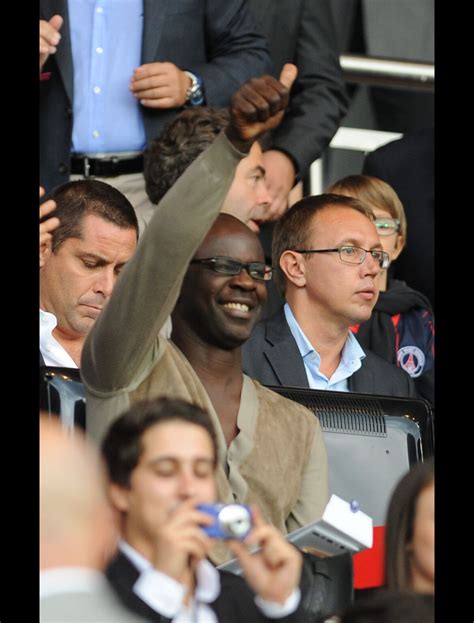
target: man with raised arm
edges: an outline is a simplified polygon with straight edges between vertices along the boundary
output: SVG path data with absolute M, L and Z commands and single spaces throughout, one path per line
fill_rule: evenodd
M 271 268 L 265 265 L 263 251 L 256 235 L 231 215 L 218 215 L 232 181 L 236 166 L 258 136 L 277 125 L 283 116 L 297 69 L 292 65 L 285 65 L 279 81 L 267 75 L 247 83 L 232 97 L 230 126 L 199 156 L 161 201 L 136 252 L 121 274 L 109 303 L 87 338 L 83 352 L 81 372 L 87 391 L 87 429 L 98 441 L 103 437 L 109 424 L 136 401 L 164 395 L 186 399 L 207 410 L 211 415 L 218 439 L 219 461 L 217 472 L 218 499 L 225 502 L 259 503 L 264 518 L 285 533 L 319 518 L 324 510 L 328 496 L 326 452 L 318 419 L 306 409 L 271 392 L 241 373 L 240 350 L 258 319 L 266 296 L 265 282 L 271 275 Z M 160 329 L 178 300 L 173 316 L 172 342 L 160 337 Z M 213 561 L 222 561 L 228 556 L 222 552 Z

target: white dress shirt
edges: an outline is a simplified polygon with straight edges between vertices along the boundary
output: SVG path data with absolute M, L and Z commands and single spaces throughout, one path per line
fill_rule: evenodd
M 55 567 L 57 568 L 45 569 L 40 572 L 40 598 L 50 597 L 59 594 L 74 592 L 92 592 L 96 589 L 104 586 L 109 587 L 108 582 L 102 573 L 93 569 L 82 567 Z
M 216 568 L 207 560 L 200 561 L 196 568 L 196 586 L 194 596 L 187 607 L 183 602 L 186 591 L 186 587 L 167 575 L 153 568 L 152 564 L 125 541 L 121 541 L 118 546 L 122 552 L 141 573 L 133 588 L 138 597 L 159 614 L 172 619 L 173 623 L 219 623 L 215 613 L 208 604 L 213 603 L 220 593 L 220 576 Z M 254 598 L 258 608 L 269 618 L 277 619 L 289 615 L 297 609 L 301 598 L 299 586 L 290 595 L 284 604 L 280 604 L 264 600 L 258 596 Z
M 57 318 L 51 313 L 40 309 L 40 351 L 47 366 L 53 366 L 74 368 L 78 367 L 72 358 L 58 341 L 54 338 L 52 333 L 57 325 Z

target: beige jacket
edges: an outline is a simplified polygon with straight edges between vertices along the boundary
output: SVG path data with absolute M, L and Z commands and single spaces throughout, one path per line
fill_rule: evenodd
M 81 373 L 87 392 L 87 430 L 100 443 L 110 423 L 136 401 L 165 395 L 189 400 L 208 410 L 215 425 L 219 446 L 218 489 L 219 499 L 226 502 L 258 503 L 265 517 L 285 533 L 321 517 L 328 498 L 326 451 L 318 419 L 305 408 L 274 393 L 245 376 L 238 419 L 239 433 L 228 448 L 217 415 L 205 389 L 186 358 L 174 344 L 160 335 L 160 331 L 176 302 L 188 264 L 216 217 L 232 181 L 236 165 L 242 156 L 222 134 L 189 168 L 162 200 L 148 226 L 134 256 L 122 271 L 108 305 L 97 320 L 86 341 L 82 354 Z

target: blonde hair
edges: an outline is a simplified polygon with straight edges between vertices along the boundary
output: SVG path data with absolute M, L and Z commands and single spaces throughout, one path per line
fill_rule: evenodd
M 392 218 L 397 218 L 400 222 L 400 228 L 399 233 L 402 237 L 404 243 L 406 242 L 407 230 L 407 223 L 405 213 L 402 202 L 393 188 L 381 179 L 372 176 L 364 175 L 353 175 L 340 179 L 329 187 L 326 192 L 339 194 L 355 198 L 366 204 L 372 208 L 377 208 L 388 212 Z

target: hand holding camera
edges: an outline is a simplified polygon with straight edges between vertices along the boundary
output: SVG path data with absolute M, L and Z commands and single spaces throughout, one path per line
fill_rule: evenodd
M 184 583 L 194 568 L 197 562 L 207 557 L 214 541 L 202 530 L 213 523 L 213 519 L 209 514 L 196 510 L 196 499 L 189 498 L 178 505 L 168 516 L 166 521 L 156 525 L 154 552 L 152 554 L 152 563 L 155 568 L 180 582 Z
M 252 529 L 252 517 L 250 507 L 238 504 L 217 504 L 201 504 L 197 506 L 198 510 L 208 514 L 213 519 L 213 523 L 207 526 L 202 527 L 203 531 L 211 538 L 227 540 L 232 539 L 244 540 Z
M 239 560 L 247 581 L 254 591 L 265 600 L 283 603 L 298 585 L 302 566 L 302 556 L 275 527 L 265 522 L 258 508 L 235 504 L 197 504 L 195 499 L 190 498 L 184 501 L 169 514 L 168 520 L 157 529 L 153 559 L 154 567 L 180 582 L 185 583 L 198 561 L 207 557 L 215 539 L 226 540 L 229 548 Z M 246 549 L 249 545 L 259 546 L 259 550 L 252 554 Z
M 229 548 L 239 560 L 247 582 L 260 597 L 266 600 L 283 604 L 299 584 L 303 560 L 301 553 L 285 539 L 278 529 L 264 521 L 260 511 L 257 507 L 252 506 L 251 511 L 253 523 L 253 528 L 243 543 L 232 539 L 228 544 Z M 252 554 L 246 549 L 245 545 L 257 545 L 261 547 L 256 553 Z

